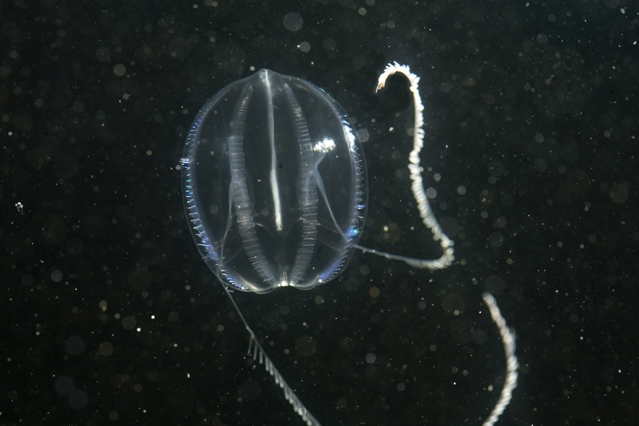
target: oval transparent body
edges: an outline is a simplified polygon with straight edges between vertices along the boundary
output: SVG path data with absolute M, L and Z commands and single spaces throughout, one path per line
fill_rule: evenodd
M 366 210 L 366 177 L 361 146 L 343 109 L 323 90 L 304 80 L 263 69 L 251 76 L 228 85 L 207 102 L 199 112 L 189 132 L 182 161 L 185 207 L 190 218 L 192 234 L 206 263 L 223 283 L 235 289 L 262 293 L 286 286 L 309 289 L 335 278 L 347 265 L 361 232 Z

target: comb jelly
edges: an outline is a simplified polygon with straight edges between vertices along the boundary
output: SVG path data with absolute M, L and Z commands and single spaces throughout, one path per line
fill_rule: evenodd
M 422 181 L 419 154 L 423 144 L 423 108 L 418 88 L 419 78 L 405 66 L 395 63 L 388 66 L 379 78 L 378 91 L 390 75 L 401 72 L 411 83 L 415 110 L 413 145 L 409 167 L 412 189 L 422 220 L 442 249 L 439 259 L 419 259 L 382 252 L 358 245 L 366 213 L 367 189 L 366 173 L 362 149 L 347 115 L 338 103 L 322 89 L 302 79 L 284 75 L 265 69 L 228 85 L 207 102 L 198 113 L 188 133 L 184 156 L 181 161 L 185 208 L 193 237 L 204 260 L 220 281 L 250 336 L 248 353 L 272 375 L 293 408 L 309 426 L 319 426 L 317 419 L 308 411 L 265 352 L 232 296 L 232 289 L 263 294 L 281 286 L 308 290 L 332 280 L 344 270 L 355 248 L 393 260 L 401 260 L 416 268 L 441 269 L 453 264 L 453 243 L 443 232 L 428 203 Z M 514 354 L 514 340 L 490 295 L 485 300 L 501 332 L 508 361 L 508 377 L 499 402 L 484 425 L 492 425 L 507 405 L 517 377 L 517 360 Z

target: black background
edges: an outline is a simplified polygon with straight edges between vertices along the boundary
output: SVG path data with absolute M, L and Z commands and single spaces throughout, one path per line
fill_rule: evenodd
M 374 94 L 377 77 L 389 60 L 404 63 L 420 76 L 425 107 L 426 143 L 422 156 L 425 184 L 438 192 L 430 203 L 455 245 L 456 263 L 435 274 L 358 252 L 341 278 L 308 292 L 284 289 L 266 295 L 236 294 L 236 299 L 276 365 L 313 414 L 325 425 L 482 424 L 502 386 L 505 363 L 499 336 L 481 300 L 482 291 L 492 291 L 517 338 L 521 380 L 500 424 L 632 424 L 636 419 L 638 304 L 637 144 L 638 18 L 636 5 L 622 0 L 528 1 L 270 1 L 0 1 L 0 241 L 0 425 L 41 424 L 303 425 L 266 373 L 243 358 L 248 337 L 216 279 L 199 256 L 183 213 L 179 165 L 186 132 L 199 108 L 220 88 L 263 67 L 309 80 L 328 91 L 371 136 L 364 146 L 370 183 L 367 225 L 363 245 L 421 258 L 439 255 L 414 208 L 407 171 L 412 109 L 406 82 L 398 77 L 379 96 Z M 299 12 L 304 26 L 296 32 L 285 28 L 284 16 Z M 297 46 L 310 43 L 308 53 Z

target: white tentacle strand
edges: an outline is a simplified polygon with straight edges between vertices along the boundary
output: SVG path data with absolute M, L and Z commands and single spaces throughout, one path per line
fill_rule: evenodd
M 424 224 L 433 234 L 433 239 L 439 242 L 443 252 L 440 258 L 433 260 L 427 260 L 390 256 L 402 260 L 414 267 L 436 270 L 448 267 L 454 261 L 453 248 L 454 242 L 445 235 L 434 215 L 426 196 L 422 176 L 422 169 L 420 165 L 420 155 L 425 134 L 423 128 L 424 123 L 423 114 L 424 107 L 419 92 L 418 86 L 420 79 L 417 75 L 411 72 L 408 66 L 395 62 L 387 65 L 384 71 L 379 77 L 376 91 L 381 90 L 385 85 L 387 78 L 396 73 L 400 73 L 408 79 L 413 96 L 414 110 L 414 123 L 413 148 L 409 156 L 409 170 L 412 183 L 411 188 L 419 209 L 420 215 Z M 367 252 L 375 252 L 374 250 L 366 249 Z

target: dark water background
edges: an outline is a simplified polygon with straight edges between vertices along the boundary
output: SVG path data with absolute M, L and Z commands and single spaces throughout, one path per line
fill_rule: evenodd
M 637 416 L 638 288 L 637 166 L 639 50 L 637 3 L 622 0 L 528 1 L 232 1 L 0 1 L 0 325 L 0 425 L 39 424 L 303 425 L 267 375 L 243 358 L 248 338 L 217 281 L 196 252 L 183 212 L 178 166 L 187 128 L 204 102 L 225 85 L 263 67 L 307 79 L 327 90 L 371 136 L 364 145 L 370 182 L 369 214 L 364 244 L 405 255 L 438 256 L 412 202 L 407 170 L 412 110 L 405 80 L 394 79 L 385 93 L 374 95 L 377 76 L 391 59 L 407 64 L 422 77 L 427 142 L 422 155 L 426 185 L 437 190 L 433 210 L 455 243 L 457 263 L 435 274 L 359 253 L 339 280 L 308 292 L 285 289 L 261 296 L 235 293 L 238 301 L 278 368 L 323 425 L 479 425 L 495 402 L 503 381 L 504 361 L 500 338 L 482 303 L 481 292 L 491 290 L 517 336 L 521 380 L 500 425 L 633 424 Z

